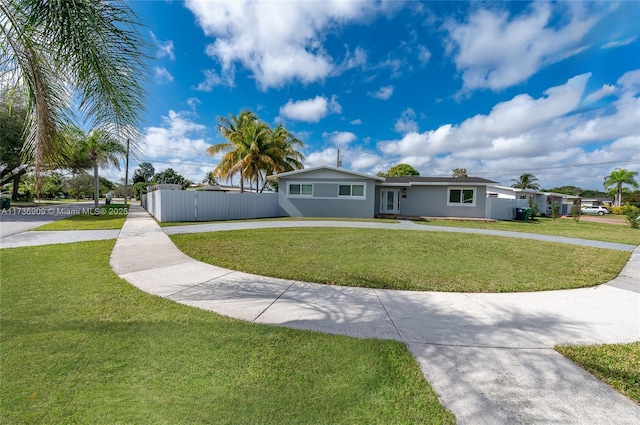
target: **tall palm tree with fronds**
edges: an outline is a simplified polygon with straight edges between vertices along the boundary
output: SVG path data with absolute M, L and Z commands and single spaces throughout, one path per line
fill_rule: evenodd
M 617 168 L 612 171 L 610 175 L 606 176 L 604 180 L 604 185 L 605 189 L 609 189 L 615 186 L 615 198 L 614 202 L 615 206 L 621 206 L 622 202 L 622 191 L 623 185 L 627 185 L 631 186 L 636 190 L 639 186 L 635 178 L 638 174 L 637 172 Z
M 226 142 L 210 146 L 207 150 L 208 154 L 213 156 L 223 152 L 225 153 L 221 160 L 214 170 L 215 175 L 223 179 L 227 179 L 239 173 L 241 193 L 244 192 L 244 181 L 250 171 L 248 162 L 245 160 L 251 145 L 251 138 L 256 136 L 255 125 L 257 119 L 256 115 L 250 111 L 242 111 L 238 115 L 230 114 L 230 118 L 224 117 L 218 117 L 217 122 L 217 129 Z
M 139 24 L 136 15 L 121 1 L 84 0 L 80 1 L 2 0 L 0 4 L 0 56 L 1 82 L 11 84 L 13 89 L 22 90 L 28 102 L 27 136 L 23 150 L 26 160 L 33 161 L 37 188 L 38 177 L 44 169 L 60 163 L 63 150 L 58 132 L 63 123 L 72 117 L 71 98 L 78 96 L 81 118 L 91 123 L 92 128 L 109 128 L 110 132 L 119 136 L 133 128 L 137 128 L 144 108 L 145 91 L 143 86 L 146 73 L 144 48 L 146 44 L 138 31 Z
M 304 155 L 298 150 L 304 146 L 304 143 L 287 130 L 281 123 L 276 128 L 270 131 L 269 135 L 270 143 L 272 146 L 271 153 L 274 155 L 271 162 L 265 165 L 272 165 L 264 168 L 264 182 L 260 192 L 262 192 L 267 184 L 267 177 L 274 174 L 291 171 L 304 168 L 303 163 L 305 159 Z
M 73 154 L 71 155 L 77 162 L 77 159 L 84 159 L 93 171 L 94 197 L 94 204 L 96 211 L 99 207 L 99 168 L 102 166 L 113 166 L 119 170 L 120 161 L 126 153 L 126 146 L 114 137 L 114 136 L 103 130 L 96 130 L 88 134 L 77 128 L 71 128 L 67 133 Z
M 524 173 L 517 179 L 512 179 L 513 182 L 516 182 L 511 186 L 515 188 L 526 189 L 531 189 L 538 190 L 540 186 L 537 182 L 538 180 L 533 174 L 529 173 Z
M 266 185 L 266 178 L 275 173 L 302 168 L 303 155 L 296 149 L 304 144 L 281 125 L 272 130 L 251 111 L 243 111 L 236 116 L 231 114 L 229 118 L 223 117 L 218 117 L 218 131 L 228 141 L 208 147 L 207 154 L 214 155 L 225 152 L 220 162 L 214 171 L 215 175 L 225 179 L 239 173 L 241 192 L 244 192 L 244 179 L 255 180 L 256 192 L 263 190 Z M 261 179 L 263 182 L 262 189 L 259 188 Z

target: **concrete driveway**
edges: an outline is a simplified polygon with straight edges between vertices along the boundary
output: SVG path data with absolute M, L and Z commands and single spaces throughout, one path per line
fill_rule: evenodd
M 615 391 L 553 350 L 554 344 L 579 344 L 629 342 L 640 340 L 640 251 L 636 248 L 628 264 L 617 279 L 599 287 L 572 290 L 505 294 L 479 294 L 396 291 L 332 286 L 270 278 L 247 274 L 200 263 L 180 252 L 153 219 L 141 208 L 133 206 L 112 252 L 111 265 L 116 273 L 144 291 L 188 305 L 249 321 L 365 338 L 385 338 L 404 342 L 416 358 L 425 376 L 439 395 L 444 405 L 456 415 L 459 424 L 525 424 L 537 423 L 588 424 L 640 424 L 640 406 Z

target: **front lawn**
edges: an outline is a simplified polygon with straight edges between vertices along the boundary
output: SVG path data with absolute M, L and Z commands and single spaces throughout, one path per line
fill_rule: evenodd
M 288 228 L 284 229 L 256 229 L 170 236 L 174 243 L 186 254 L 200 261 L 235 270 L 288 279 L 349 286 L 430 291 L 473 292 L 505 292 L 565 289 L 592 286 L 606 282 L 616 277 L 629 259 L 630 253 L 596 248 L 511 238 L 468 234 L 375 229 L 337 228 Z
M 103 205 L 99 207 L 99 215 L 95 215 L 95 207 L 86 205 L 77 208 L 78 214 L 37 227 L 32 231 L 53 231 L 76 230 L 110 230 L 122 228 L 128 212 L 128 207 L 123 204 L 113 204 L 109 205 Z
M 0 423 L 69 424 L 454 424 L 454 417 L 442 407 L 405 346 L 395 341 L 364 340 L 248 323 L 228 318 L 143 293 L 116 276 L 109 267 L 109 258 L 114 240 L 8 249 L 0 250 L 1 288 Z
M 555 219 L 544 217 L 537 217 L 535 221 L 504 221 L 490 222 L 432 219 L 415 222 L 419 224 L 439 226 L 474 228 L 532 233 L 595 240 L 636 245 L 640 244 L 640 229 L 633 229 L 628 226 L 624 226 L 586 221 L 580 221 L 576 223 L 573 219 L 559 218 Z
M 264 221 L 335 221 L 358 222 L 392 223 L 397 223 L 400 221 L 396 219 L 361 218 L 347 218 L 325 217 L 278 217 L 274 218 L 253 219 L 247 220 L 234 220 L 187 222 L 172 222 L 158 223 L 162 227 L 168 227 L 188 225 L 210 224 L 219 223 L 255 221 L 259 222 Z
M 640 341 L 627 344 L 611 344 L 584 346 L 557 346 L 556 350 L 615 388 L 624 395 L 640 403 Z

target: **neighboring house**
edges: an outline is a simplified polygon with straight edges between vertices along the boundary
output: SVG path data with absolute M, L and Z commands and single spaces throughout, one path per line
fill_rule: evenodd
M 182 185 L 178 184 L 155 184 L 147 187 L 147 191 L 150 192 L 160 190 L 183 190 Z
M 224 192 L 226 193 L 231 192 L 236 193 L 240 193 L 240 187 L 234 186 L 215 185 L 201 184 L 192 184 L 187 190 L 203 191 L 212 192 Z M 246 188 L 245 190 L 247 193 L 248 191 Z
M 302 216 L 325 217 L 352 217 L 369 218 L 380 216 L 486 218 L 486 186 L 497 183 L 486 179 L 470 177 L 421 177 L 417 176 L 384 178 L 329 166 L 321 166 L 274 175 L 269 178 L 279 182 L 278 204 L 282 215 L 298 217 Z
M 581 200 L 581 206 L 584 207 L 592 207 L 601 206 L 610 207 L 612 204 L 614 200 L 611 198 L 585 198 Z
M 556 202 L 560 208 L 559 212 L 562 216 L 570 214 L 571 206 L 580 204 L 580 198 L 576 196 L 562 194 L 550 192 L 543 192 L 533 189 L 525 189 L 503 186 L 495 185 L 488 187 L 488 197 L 504 199 L 526 200 L 527 204 L 532 198 L 537 205 L 539 210 L 542 214 L 551 215 L 552 211 L 551 209 L 554 202 Z M 523 207 L 527 207 L 526 203 Z

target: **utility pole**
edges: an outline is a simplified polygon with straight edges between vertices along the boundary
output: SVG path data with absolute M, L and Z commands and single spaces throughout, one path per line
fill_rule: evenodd
M 337 149 L 337 160 L 336 165 L 338 168 L 342 167 L 342 162 L 340 156 L 340 151 L 341 150 Z
M 125 207 L 127 206 L 128 202 L 128 180 L 129 158 L 129 154 L 130 142 L 129 138 L 127 138 L 127 142 L 125 168 L 125 178 L 124 199 L 124 203 Z

